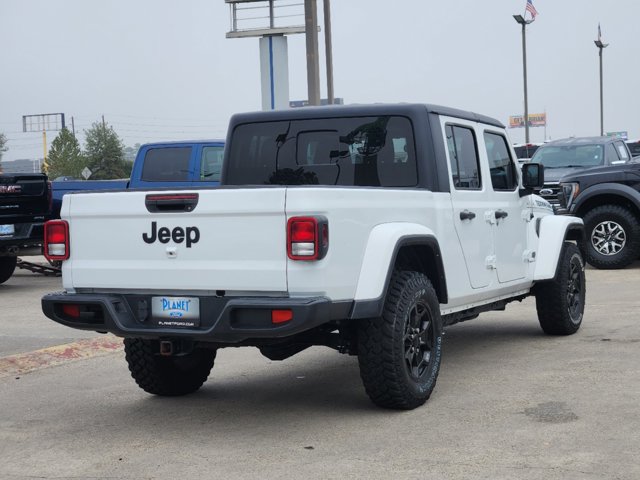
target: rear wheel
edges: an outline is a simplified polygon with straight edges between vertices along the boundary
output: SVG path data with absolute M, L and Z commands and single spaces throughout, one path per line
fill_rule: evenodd
M 616 205 L 602 205 L 591 210 L 584 216 L 585 232 L 585 239 L 581 246 L 587 262 L 598 269 L 617 269 L 625 267 L 635 260 L 640 252 L 640 222 L 632 212 L 624 207 Z
M 358 332 L 358 357 L 361 375 L 367 394 L 376 405 L 387 408 L 408 410 L 422 405 L 430 396 L 435 386 L 441 361 L 442 335 L 442 325 L 439 302 L 435 291 L 429 279 L 421 273 L 410 271 L 393 272 L 382 316 L 378 318 L 361 321 Z
M 575 333 L 581 326 L 585 304 L 586 294 L 586 285 L 583 260 L 580 251 L 575 244 L 565 242 L 561 254 L 555 279 L 537 284 L 535 294 L 539 322 L 544 332 L 551 335 L 569 335 Z
M 13 274 L 15 270 L 17 261 L 17 257 L 13 256 L 7 256 L 5 257 L 0 257 L 0 284 L 8 280 Z
M 166 396 L 176 396 L 188 394 L 197 391 L 207 379 L 213 366 L 216 354 L 216 349 L 195 349 L 190 353 L 182 355 L 168 356 L 159 355 L 159 342 L 155 340 L 148 340 L 137 338 L 125 338 L 124 343 L 126 360 L 132 376 L 140 388 L 151 394 Z

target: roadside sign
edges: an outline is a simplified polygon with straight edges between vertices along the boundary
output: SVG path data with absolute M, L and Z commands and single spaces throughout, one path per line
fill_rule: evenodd
M 624 140 L 628 140 L 628 132 L 626 131 L 618 131 L 616 132 L 608 132 L 607 131 L 606 136 L 618 138 Z

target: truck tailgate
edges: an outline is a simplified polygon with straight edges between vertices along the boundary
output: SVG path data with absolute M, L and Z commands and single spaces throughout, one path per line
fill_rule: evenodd
M 61 213 L 63 219 L 70 219 L 70 258 L 63 266 L 65 288 L 111 290 L 197 291 L 254 292 L 287 292 L 286 271 L 286 243 L 285 188 L 239 188 L 191 191 L 84 193 L 65 196 Z M 192 211 L 149 211 L 146 203 L 147 195 L 166 195 L 179 194 L 197 194 L 197 204 Z
M 0 175 L 0 217 L 3 217 L 0 223 L 17 223 L 33 221 L 33 216 L 41 216 L 40 221 L 50 212 L 49 197 L 49 193 L 47 190 L 47 177 L 40 174 L 28 175 L 30 174 L 18 174 L 14 175 Z

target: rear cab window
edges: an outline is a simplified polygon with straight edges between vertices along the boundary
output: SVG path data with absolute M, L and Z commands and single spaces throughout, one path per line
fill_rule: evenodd
M 191 159 L 192 147 L 179 146 L 181 147 L 173 147 L 151 148 L 146 152 L 141 176 L 141 181 L 158 182 L 184 182 L 189 180 L 189 168 Z
M 410 120 L 404 116 L 392 116 L 336 118 L 330 119 L 307 119 L 240 124 L 233 130 L 229 157 L 242 160 L 228 164 L 225 183 L 231 185 L 324 185 L 390 187 L 413 187 L 418 184 L 418 180 L 413 129 Z

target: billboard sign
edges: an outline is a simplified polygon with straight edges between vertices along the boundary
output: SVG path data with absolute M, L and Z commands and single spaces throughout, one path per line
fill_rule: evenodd
M 536 113 L 528 115 L 528 120 L 529 127 L 542 127 L 546 126 L 546 113 Z M 509 128 L 525 128 L 524 115 L 509 116 Z
M 607 131 L 606 136 L 611 137 L 613 137 L 624 140 L 628 140 L 628 132 L 626 131 L 618 131 L 616 132 L 608 132 Z
M 65 128 L 65 117 L 64 113 L 53 113 L 49 114 L 25 115 L 22 116 L 23 123 L 23 132 L 32 132 L 55 131 Z

